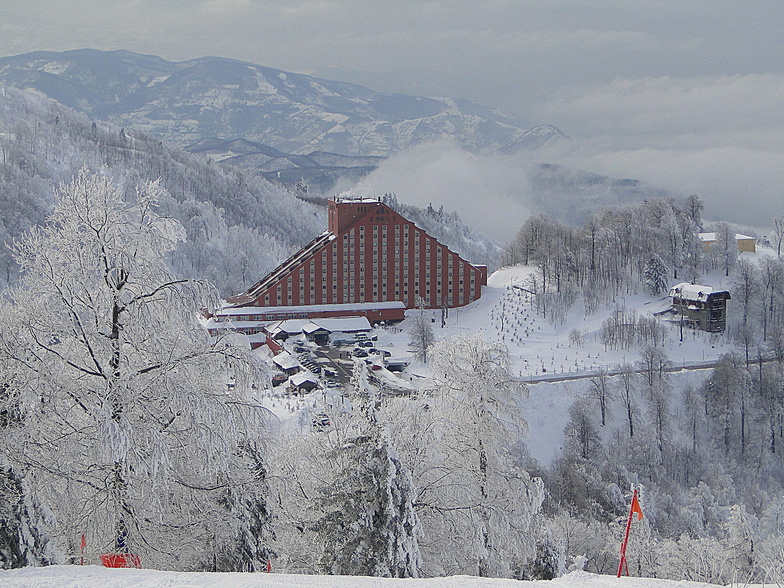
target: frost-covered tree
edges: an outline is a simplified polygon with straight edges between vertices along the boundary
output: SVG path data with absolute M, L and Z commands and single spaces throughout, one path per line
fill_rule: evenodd
M 738 259 L 739 251 L 735 232 L 728 223 L 724 222 L 717 223 L 715 234 L 716 238 L 711 248 L 711 255 L 719 267 L 725 271 L 725 276 L 729 276 L 730 272 L 734 267 Z
M 35 502 L 31 499 L 31 493 L 24 480 L 11 468 L 2 468 L 0 472 L 0 569 L 6 569 L 26 566 L 45 565 L 55 560 L 55 555 L 52 551 L 47 533 L 49 524 L 47 513 Z
M 378 400 L 376 390 L 368 384 L 366 363 L 356 362 L 353 376 L 352 411 L 341 424 L 342 431 L 330 433 L 343 439 L 327 456 L 335 469 L 325 475 L 325 483 L 318 488 L 315 506 L 322 514 L 312 525 L 323 551 L 320 558 L 321 570 L 330 574 L 393 577 L 418 577 L 421 560 L 418 541 L 421 531 L 414 505 L 416 493 L 409 470 L 403 465 L 391 442 L 388 432 L 378 419 Z
M 583 459 L 587 459 L 593 456 L 601 447 L 600 438 L 596 424 L 590 413 L 589 402 L 583 398 L 574 402 L 569 409 L 569 419 L 564 431 L 567 446 L 567 450 Z
M 601 425 L 603 428 L 606 424 L 609 407 L 613 397 L 610 380 L 606 369 L 600 369 L 595 376 L 591 377 L 588 391 L 588 395 L 598 407 L 601 417 Z
M 8 293 L 0 313 L 0 363 L 7 392 L 2 397 L 2 413 L 16 415 L 0 429 L 0 458 L 22 476 L 34 500 L 54 515 L 49 534 L 62 555 L 73 554 L 72 540 L 84 532 L 91 555 L 108 550 L 140 553 L 145 565 L 186 569 L 252 570 L 267 558 L 267 529 L 265 435 L 269 429 L 267 412 L 250 399 L 251 384 L 263 381 L 246 351 L 227 340 L 211 340 L 196 319 L 198 311 L 216 304 L 217 295 L 207 283 L 173 278 L 163 258 L 183 238 L 182 226 L 154 212 L 161 190 L 155 182 L 141 185 L 130 202 L 109 179 L 83 172 L 71 183 L 61 186 L 53 214 L 44 228 L 33 230 L 14 247 L 23 277 Z M 228 390 L 227 378 L 234 377 L 237 385 Z
M 419 312 L 414 315 L 412 323 L 409 329 L 409 347 L 417 359 L 421 360 L 424 364 L 428 362 L 428 351 L 435 341 L 435 336 L 433 331 L 431 322 L 425 314 L 424 310 L 420 308 Z
M 417 504 L 424 531 L 422 547 L 425 566 L 430 574 L 464 573 L 485 576 L 511 576 L 522 564 L 535 556 L 535 547 L 531 535 L 531 525 L 544 497 L 541 480 L 532 478 L 521 466 L 518 453 L 526 427 L 521 404 L 527 393 L 524 385 L 509 374 L 509 361 L 505 346 L 485 342 L 480 336 L 462 337 L 434 344 L 431 354 L 434 384 L 397 433 L 412 440 L 408 446 L 416 485 L 419 490 Z
M 668 290 L 669 283 L 667 266 L 658 254 L 653 254 L 646 263 L 644 271 L 645 281 L 646 286 L 650 293 L 654 295 L 660 295 Z

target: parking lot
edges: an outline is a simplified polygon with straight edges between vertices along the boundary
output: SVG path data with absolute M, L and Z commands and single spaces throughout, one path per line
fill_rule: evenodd
M 375 347 L 376 342 L 368 338 L 359 337 L 359 340 L 338 339 L 327 345 L 316 346 L 300 337 L 288 340 L 284 345 L 287 350 L 294 355 L 304 368 L 318 376 L 322 387 L 344 387 L 350 384 L 356 359 L 363 359 L 369 366 L 369 377 L 372 382 L 381 383 L 377 377 L 384 368 L 385 358 L 391 352 Z M 389 382 L 385 382 L 385 387 L 390 388 Z

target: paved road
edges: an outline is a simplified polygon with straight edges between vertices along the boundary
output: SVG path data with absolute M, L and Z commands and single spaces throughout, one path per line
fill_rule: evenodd
M 326 368 L 336 373 L 335 379 L 341 384 L 347 384 L 350 382 L 353 370 L 353 361 L 350 357 L 346 357 L 344 361 L 352 362 L 349 364 L 344 364 L 340 357 L 341 351 L 333 347 L 322 347 L 313 351 L 313 353 L 317 358 L 328 359 L 329 363 L 323 362 L 319 362 L 323 369 Z
M 600 373 L 596 370 L 587 372 L 567 374 L 544 374 L 536 376 L 525 376 L 520 378 L 523 382 L 531 384 L 546 382 L 559 382 L 583 379 L 589 379 L 598 375 Z M 666 367 L 665 372 L 671 373 L 685 371 L 694 371 L 698 370 L 711 369 L 717 366 L 720 360 L 714 360 L 703 362 L 697 362 L 690 364 Z M 619 368 L 605 370 L 607 376 L 615 376 L 620 375 L 621 371 Z M 761 361 L 766 364 L 777 360 L 776 358 L 766 358 Z M 646 370 L 641 369 L 634 369 L 633 373 L 641 373 Z M 754 364 L 759 364 L 759 360 L 750 362 Z

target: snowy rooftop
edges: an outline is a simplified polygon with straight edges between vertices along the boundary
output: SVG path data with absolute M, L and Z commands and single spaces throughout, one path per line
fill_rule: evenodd
M 704 233 L 699 233 L 698 236 L 700 241 L 707 242 L 711 242 L 716 241 L 716 232 L 706 232 Z M 754 237 L 741 234 L 737 233 L 735 236 L 736 240 L 745 240 L 754 239 Z
M 339 312 L 362 311 L 389 309 L 406 309 L 405 304 L 401 301 L 390 301 L 386 302 L 377 302 L 330 304 L 314 305 L 266 307 L 256 307 L 224 308 L 219 311 L 216 316 L 232 317 L 233 316 L 248 316 L 257 315 L 320 312 Z
M 684 282 L 675 285 L 670 289 L 669 296 L 674 297 L 683 298 L 689 300 L 698 300 L 703 302 L 707 301 L 708 297 L 712 294 L 719 292 L 726 292 L 726 290 L 717 290 L 709 286 L 694 284 Z
M 308 319 L 288 319 L 267 325 L 266 329 L 269 334 L 273 336 L 279 333 L 296 334 L 302 333 L 304 328 L 312 322 Z
M 318 384 L 319 378 L 312 373 L 308 371 L 302 371 L 290 377 L 289 380 L 294 386 L 300 386 L 307 382 Z
M 301 367 L 300 362 L 293 356 L 289 352 L 283 351 L 277 355 L 272 359 L 273 363 L 283 370 L 291 369 L 297 367 Z
M 323 318 L 313 319 L 311 322 L 318 327 L 333 332 L 347 332 L 370 331 L 372 327 L 368 319 L 362 315 L 355 317 L 345 317 Z
M 337 203 L 345 202 L 358 203 L 381 203 L 380 199 L 376 197 L 358 196 L 351 195 L 347 194 L 343 194 L 335 197 L 332 200 Z

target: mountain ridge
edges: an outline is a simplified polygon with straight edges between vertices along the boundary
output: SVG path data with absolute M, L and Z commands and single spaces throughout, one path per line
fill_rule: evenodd
M 79 111 L 121 126 L 131 126 L 183 147 L 207 138 L 243 138 L 295 154 L 320 150 L 345 155 L 368 155 L 387 156 L 416 144 L 448 136 L 471 151 L 495 150 L 509 143 L 527 129 L 521 117 L 463 100 L 378 92 L 352 83 L 328 80 L 229 58 L 205 57 L 174 63 L 159 57 L 122 50 L 108 52 L 91 49 L 78 49 L 59 53 L 42 51 L 0 58 L 0 80 L 10 86 L 37 91 Z

